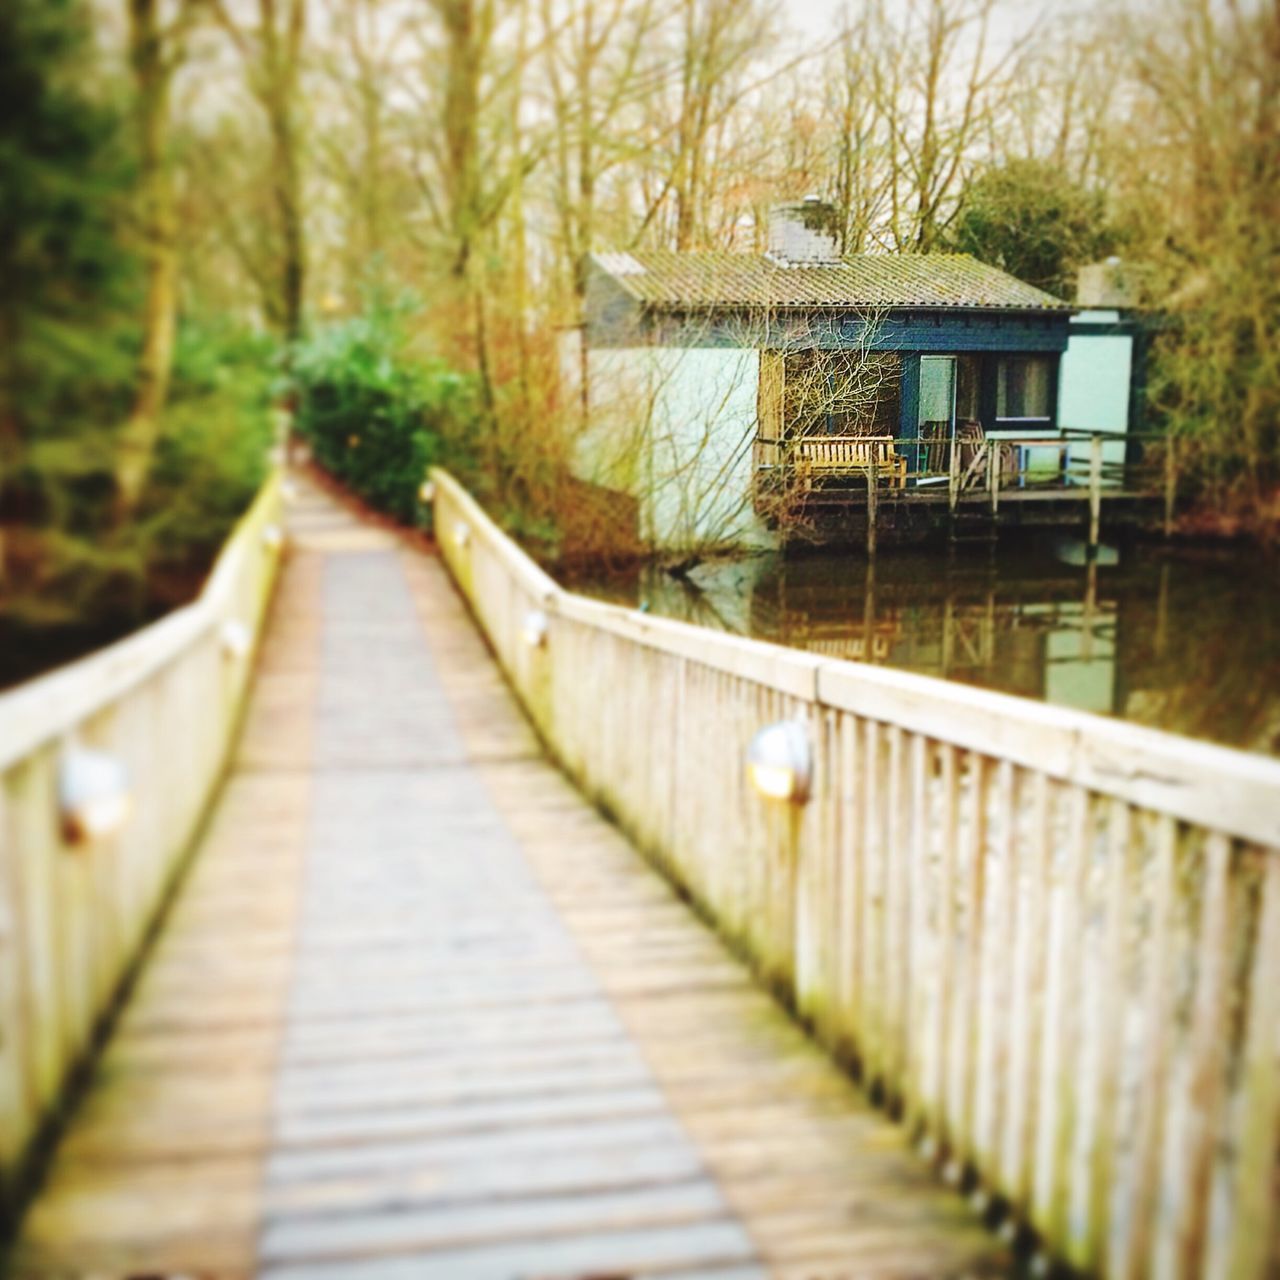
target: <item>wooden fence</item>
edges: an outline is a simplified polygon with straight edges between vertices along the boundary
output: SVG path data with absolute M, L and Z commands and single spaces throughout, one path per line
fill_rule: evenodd
M 227 543 L 198 600 L 113 646 L 0 696 L 0 1221 L 18 1206 L 27 1160 L 45 1123 L 55 1115 L 71 1074 L 91 1050 L 97 1029 L 125 979 L 220 780 L 249 676 L 254 642 L 259 632 L 279 559 L 281 486 L 273 477 Z M 130 813 L 117 832 L 72 844 L 65 834 L 58 792 L 70 757 L 86 751 L 102 753 L 124 766 Z
M 791 998 L 825 1043 L 854 1062 L 867 1085 L 902 1113 L 941 1168 L 1051 1256 L 1104 1276 L 1254 1280 L 1277 1274 L 1277 1154 L 1280 1149 L 1280 762 L 1101 718 L 915 675 L 844 662 L 713 632 L 578 597 L 560 589 L 509 541 L 447 474 L 436 473 L 436 529 L 445 559 L 537 727 L 569 773 Z M 787 717 L 804 723 L 815 756 L 812 798 L 802 808 L 760 798 L 745 779 L 744 754 L 757 729 Z

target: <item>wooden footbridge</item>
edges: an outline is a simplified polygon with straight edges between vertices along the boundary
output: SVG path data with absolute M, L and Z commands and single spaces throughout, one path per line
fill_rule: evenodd
M 1070 1262 L 1113 1276 L 1275 1275 L 1277 1153 L 1280 1149 L 1280 766 L 1119 726 L 1090 739 L 1091 720 L 964 689 L 931 699 L 945 685 L 723 637 L 567 596 L 541 575 L 446 476 L 437 477 L 437 528 L 447 567 L 301 484 L 287 512 L 289 537 L 243 726 L 213 808 L 195 781 L 215 774 L 249 673 L 245 637 L 257 630 L 278 556 L 279 489 L 263 494 L 197 605 L 117 650 L 0 700 L 0 1190 L 23 1214 L 7 1262 L 14 1277 L 387 1277 L 504 1280 L 982 1277 Z M 808 803 L 761 798 L 744 779 L 742 752 L 756 729 L 784 718 L 808 733 Z M 112 804 L 110 758 L 125 763 L 131 814 Z M 184 877 L 171 860 L 197 832 Z

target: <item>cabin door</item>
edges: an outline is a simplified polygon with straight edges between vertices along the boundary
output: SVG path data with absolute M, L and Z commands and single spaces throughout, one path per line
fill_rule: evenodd
M 919 469 L 922 483 L 932 478 L 945 478 L 949 472 L 949 448 L 955 434 L 957 365 L 956 357 L 927 355 L 920 358 L 918 434 L 922 441 Z

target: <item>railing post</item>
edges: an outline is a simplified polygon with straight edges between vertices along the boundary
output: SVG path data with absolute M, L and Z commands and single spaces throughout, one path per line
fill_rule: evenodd
M 867 471 L 868 494 L 867 535 L 867 549 L 869 554 L 874 554 L 876 550 L 877 536 L 877 497 L 878 475 L 878 462 L 873 452 Z
M 957 506 L 959 487 L 959 465 L 958 443 L 954 430 L 950 439 L 948 492 L 950 513 L 954 515 Z
M 1172 535 L 1175 509 L 1177 479 L 1176 446 L 1175 438 L 1170 434 L 1166 434 L 1164 493 L 1164 535 L 1167 539 Z
M 996 515 L 998 511 L 1000 476 L 999 457 L 999 449 L 996 442 L 989 439 L 987 445 L 989 453 L 988 460 L 988 487 L 992 515 Z
M 1088 544 L 1091 550 L 1098 545 L 1100 530 L 1102 447 L 1101 436 L 1095 432 L 1091 437 L 1090 446 L 1090 463 L 1089 496 L 1090 520 Z

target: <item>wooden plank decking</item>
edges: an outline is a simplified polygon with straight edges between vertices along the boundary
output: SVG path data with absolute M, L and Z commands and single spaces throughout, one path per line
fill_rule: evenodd
M 824 1280 L 1003 1275 L 1008 1259 L 959 1198 L 935 1183 L 898 1129 L 869 1107 L 626 843 L 546 761 L 438 564 L 354 520 L 309 488 L 292 515 L 294 538 L 237 761 L 189 878 L 27 1219 L 10 1267 L 12 1276 L 411 1277 L 415 1280 L 568 1280 L 579 1277 Z

